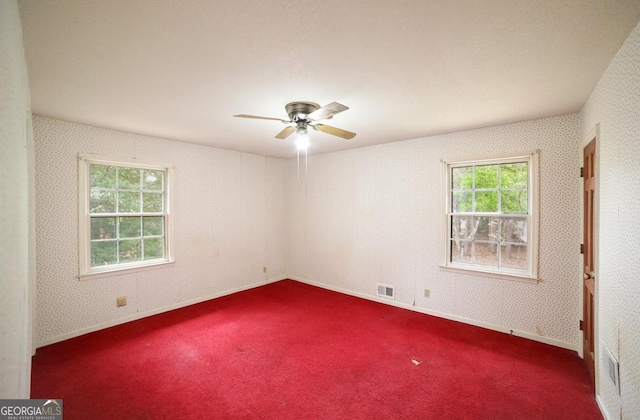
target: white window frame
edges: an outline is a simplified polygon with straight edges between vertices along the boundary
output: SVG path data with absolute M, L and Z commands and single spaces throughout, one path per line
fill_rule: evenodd
M 441 240 L 443 250 L 440 267 L 442 270 L 481 276 L 532 283 L 538 283 L 539 229 L 539 151 L 535 151 L 485 156 L 451 160 L 442 162 L 442 194 L 444 198 L 443 218 Z M 526 271 L 503 268 L 494 268 L 451 261 L 451 250 L 449 239 L 451 228 L 451 218 L 453 214 L 451 210 L 452 190 L 452 168 L 460 167 L 510 163 L 528 161 L 528 211 L 526 216 L 527 222 L 527 233 L 529 237 L 527 244 L 527 258 L 528 266 Z M 497 215 L 501 213 L 470 213 L 470 215 Z
M 116 159 L 108 157 L 90 154 L 78 154 L 79 168 L 79 180 L 78 184 L 79 190 L 79 274 L 78 279 L 94 278 L 127 273 L 170 265 L 175 262 L 173 253 L 174 249 L 173 214 L 173 190 L 174 168 L 171 164 L 150 163 L 134 159 Z M 91 190 L 90 171 L 91 164 L 159 170 L 165 171 L 164 200 L 164 235 L 165 257 L 161 259 L 123 263 L 94 267 L 91 266 L 91 233 L 90 194 Z

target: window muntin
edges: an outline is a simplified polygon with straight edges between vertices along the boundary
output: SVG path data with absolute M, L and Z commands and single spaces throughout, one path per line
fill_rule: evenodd
M 169 198 L 172 169 L 168 166 L 151 165 L 127 161 L 112 161 L 94 156 L 80 156 L 80 209 L 81 213 L 80 228 L 81 241 L 80 246 L 80 271 L 81 275 L 115 271 L 171 262 Z
M 537 153 L 516 156 L 458 161 L 446 163 L 446 259 L 443 266 L 491 273 L 498 273 L 520 277 L 537 277 L 537 213 L 536 205 L 537 201 Z

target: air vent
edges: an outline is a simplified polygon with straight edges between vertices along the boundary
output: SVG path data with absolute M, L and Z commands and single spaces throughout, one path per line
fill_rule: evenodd
M 377 295 L 380 296 L 391 299 L 395 299 L 395 296 L 394 287 L 392 286 L 378 283 L 377 288 Z
M 605 366 L 605 370 L 608 374 L 609 378 L 617 390 L 620 396 L 619 368 L 619 363 L 606 346 L 602 345 L 603 353 L 602 359 Z

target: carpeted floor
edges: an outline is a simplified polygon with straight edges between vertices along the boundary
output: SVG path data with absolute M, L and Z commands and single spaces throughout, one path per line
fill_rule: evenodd
M 573 352 L 520 338 L 328 291 L 291 280 L 287 280 L 136 321 L 38 349 L 32 367 L 32 398 L 63 398 L 65 419 L 582 419 L 602 419 L 583 361 Z

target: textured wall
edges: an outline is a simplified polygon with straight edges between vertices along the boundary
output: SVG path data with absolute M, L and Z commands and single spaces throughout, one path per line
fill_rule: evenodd
M 598 277 L 596 281 L 599 303 L 598 332 L 601 345 L 606 345 L 620 363 L 621 397 L 609 380 L 603 364 L 599 363 L 598 391 L 601 402 L 611 418 L 640 419 L 640 282 L 637 275 L 640 271 L 640 261 L 638 254 L 640 227 L 638 220 L 640 207 L 640 26 L 636 28 L 619 51 L 591 95 L 581 113 L 581 131 L 584 138 L 596 124 L 600 123 L 599 153 L 600 165 L 600 228 Z
M 281 160 L 138 135 L 34 116 L 34 133 L 36 145 L 36 205 L 38 272 L 38 303 L 36 336 L 39 344 L 52 342 L 149 313 L 163 310 L 283 277 L 285 273 L 284 244 L 285 185 L 283 179 L 286 163 Z M 77 153 L 90 153 L 113 157 L 132 158 L 175 165 L 175 265 L 127 274 L 78 281 Z M 116 296 L 127 296 L 128 306 L 116 308 Z M 263 266 L 268 266 L 268 274 L 262 273 Z
M 28 83 L 22 40 L 22 31 L 16 1 L 0 1 L 0 99 L 0 231 L 1 235 L 0 246 L 0 398 L 28 398 L 30 390 L 31 324 L 31 307 L 29 303 L 33 273 L 33 223 L 32 198 L 33 141 L 30 123 L 30 107 Z
M 579 117 L 574 114 L 565 116 L 399 142 L 310 157 L 306 177 L 303 170 L 297 178 L 295 161 L 290 163 L 289 208 L 295 209 L 290 218 L 288 257 L 288 273 L 294 277 L 360 295 L 375 296 L 377 282 L 395 285 L 396 301 L 426 311 L 502 330 L 512 329 L 517 334 L 562 346 L 577 349 L 581 340 L 577 324 L 581 318 L 580 297 L 580 259 L 577 251 L 580 238 L 580 203 L 577 152 L 579 141 Z M 540 172 L 541 204 L 539 285 L 442 271 L 439 267 L 442 250 L 440 238 L 442 229 L 441 161 L 459 157 L 534 150 L 540 149 Z M 431 298 L 424 298 L 424 288 L 431 289 Z

